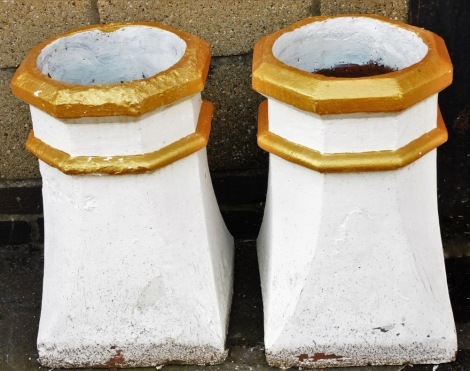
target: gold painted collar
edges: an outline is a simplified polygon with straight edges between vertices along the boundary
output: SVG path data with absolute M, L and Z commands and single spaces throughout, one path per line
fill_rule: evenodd
M 452 65 L 444 41 L 438 36 L 431 32 L 380 16 L 372 15 L 346 15 L 348 16 L 330 17 L 324 16 L 308 18 L 269 35 L 257 42 L 254 49 L 252 73 L 252 84 L 254 89 L 264 95 L 278 100 L 303 110 L 321 114 L 337 114 L 341 113 L 401 111 L 447 87 L 452 82 Z M 346 78 L 328 77 L 318 74 L 308 72 L 292 67 L 282 62 L 273 55 L 273 45 L 282 35 L 314 22 L 318 22 L 341 17 L 364 17 L 371 18 L 394 25 L 416 34 L 428 46 L 428 51 L 425 57 L 417 63 L 397 71 L 375 76 L 359 78 Z
M 137 116 L 174 102 L 201 91 L 204 87 L 208 72 L 210 60 L 210 49 L 207 42 L 190 34 L 158 23 L 142 22 L 134 23 L 118 23 L 88 26 L 50 38 L 32 49 L 19 67 L 11 82 L 12 91 L 17 97 L 57 118 L 68 118 L 114 116 Z M 94 30 L 105 32 L 111 32 L 123 27 L 132 27 L 142 26 L 159 28 L 174 33 L 186 43 L 186 51 L 178 62 L 166 70 L 144 79 L 125 82 L 119 84 L 81 85 L 62 82 L 50 78 L 38 69 L 37 60 L 42 50 L 48 45 L 61 38 L 85 31 Z

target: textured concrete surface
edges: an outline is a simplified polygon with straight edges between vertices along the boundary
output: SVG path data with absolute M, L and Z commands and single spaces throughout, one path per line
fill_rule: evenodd
M 31 123 L 28 105 L 19 100 L 12 95 L 10 88 L 10 81 L 14 73 L 14 69 L 4 69 L 0 71 L 0 154 L 0 181 L 7 179 L 36 178 L 40 177 L 37 161 L 37 159 L 26 150 L 24 146 L 27 136 L 31 128 Z
M 39 0 L 20 1 L 10 0 L 5 0 L 0 3 L 0 40 L 2 47 L 0 53 L 0 68 L 11 67 L 15 67 L 19 64 L 30 49 L 37 44 L 47 38 L 77 27 L 98 22 L 96 7 L 93 0 L 76 0 L 72 1 L 54 0 L 43 1 Z
M 0 371 L 10 371 L 51 370 L 41 367 L 37 361 L 36 339 L 40 310 L 43 267 L 43 249 L 38 245 L 10 245 L 0 244 L 0 335 Z M 214 366 L 165 366 L 162 370 L 175 371 L 213 371 L 238 370 L 242 371 L 255 370 L 265 371 L 276 370 L 268 366 L 264 358 L 261 295 L 254 240 L 239 241 L 236 245 L 234 296 L 227 345 L 229 349 L 229 357 L 223 364 Z M 470 370 L 470 258 L 447 260 L 448 282 L 457 326 L 460 349 L 455 362 L 439 365 L 367 367 L 348 368 L 347 371 L 457 371 Z M 161 369 L 153 367 L 127 370 L 141 371 Z M 346 371 L 344 368 L 331 368 L 330 371 Z
M 215 109 L 208 149 L 209 163 L 211 170 L 246 169 L 267 167 L 267 154 L 259 148 L 256 141 L 257 125 L 257 113 L 259 104 L 264 98 L 251 88 L 251 66 L 252 54 L 247 54 L 242 56 L 213 58 L 205 90 L 203 92 L 203 97 L 215 104 Z
M 358 0 L 354 1 L 348 0 L 321 0 L 321 14 L 324 15 L 358 14 L 378 14 L 397 20 L 406 22 L 408 18 L 408 0 Z
M 160 22 L 197 35 L 210 42 L 213 56 L 222 56 L 243 54 L 249 52 L 256 40 L 269 33 L 309 16 L 319 14 L 319 0 L 282 0 L 276 1 L 264 0 L 232 2 L 224 1 L 198 1 L 184 0 L 180 1 L 146 0 L 131 1 L 127 0 L 98 0 L 98 6 L 101 22 L 105 23 L 120 21 L 149 21 Z

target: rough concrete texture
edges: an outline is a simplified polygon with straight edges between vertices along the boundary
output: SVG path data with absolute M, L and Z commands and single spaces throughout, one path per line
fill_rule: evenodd
M 354 1 L 348 0 L 321 0 L 321 14 L 324 15 L 358 14 L 377 14 L 385 16 L 389 18 L 406 22 L 408 18 L 408 0 L 358 0 Z
M 105 23 L 120 21 L 151 21 L 160 22 L 197 35 L 210 42 L 213 55 L 218 56 L 236 55 L 249 52 L 256 41 L 263 36 L 309 16 L 319 14 L 319 0 L 280 0 L 276 1 L 266 0 L 231 2 L 223 1 L 199 1 L 183 0 L 179 1 L 145 0 L 130 1 L 126 0 L 98 0 L 98 6 L 101 22 Z
M 259 148 L 256 142 L 257 124 L 257 112 L 259 104 L 264 98 L 251 88 L 251 66 L 252 54 L 247 54 L 243 56 L 231 57 L 221 57 L 212 59 L 211 67 L 203 95 L 204 99 L 211 101 L 215 105 L 215 109 L 208 149 L 209 163 L 211 170 L 229 170 L 267 167 L 267 154 Z
M 72 1 L 54 0 L 43 1 L 39 0 L 19 1 L 9 0 L 0 1 L 0 42 L 2 46 L 0 53 L 0 68 L 11 67 L 15 67 L 22 61 L 29 50 L 34 46 L 45 39 L 58 34 L 87 24 L 98 23 L 98 19 L 95 2 L 91 0 L 76 0 Z
M 31 121 L 29 113 L 29 106 L 12 95 L 9 84 L 14 73 L 14 69 L 0 70 L 0 176 L 0 180 L 13 179 L 37 178 L 40 176 L 36 158 L 27 151 L 24 146 L 27 136 L 31 128 Z

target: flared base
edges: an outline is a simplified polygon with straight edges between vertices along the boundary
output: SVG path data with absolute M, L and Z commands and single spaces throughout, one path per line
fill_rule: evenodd
M 265 349 L 270 365 L 283 367 L 302 366 L 315 367 L 377 365 L 390 365 L 412 363 L 439 363 L 453 361 L 457 348 L 456 332 L 447 287 L 443 253 L 438 221 L 435 164 L 435 150 L 417 161 L 399 170 L 367 173 L 321 174 L 271 155 L 268 192 L 263 224 L 257 241 L 264 309 Z
M 45 261 L 43 295 L 38 344 L 40 362 L 47 367 L 110 367 L 151 366 L 172 363 L 214 364 L 222 362 L 227 355 L 225 344 L 232 293 L 233 269 L 233 240 L 224 224 L 214 196 L 207 164 L 206 153 L 204 149 L 154 172 L 135 175 L 107 176 L 94 175 L 68 176 L 42 162 L 45 227 Z

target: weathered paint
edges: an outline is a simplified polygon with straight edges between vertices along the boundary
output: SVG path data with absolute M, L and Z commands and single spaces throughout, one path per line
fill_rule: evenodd
M 151 366 L 168 363 L 221 363 L 226 357 L 225 342 L 231 299 L 233 253 L 232 240 L 224 225 L 215 200 L 206 161 L 206 153 L 204 149 L 154 172 L 134 175 L 109 176 L 91 175 L 71 176 L 40 162 L 43 186 L 45 229 L 45 262 L 43 296 L 38 342 L 40 362 L 47 367 L 82 367 L 103 366 L 118 362 L 122 366 Z
M 418 363 L 439 363 L 453 360 L 456 349 L 456 335 L 447 290 L 437 214 L 435 179 L 435 151 L 412 164 L 397 171 L 367 173 L 321 174 L 271 155 L 266 209 L 258 244 L 265 319 L 265 345 L 269 363 L 279 366 L 308 365 L 315 366 Z M 319 353 L 339 355 L 341 359 L 315 359 L 314 355 Z M 310 355 L 308 359 L 300 361 L 300 354 Z
M 224 224 L 213 192 L 205 149 L 212 116 L 212 105 L 201 100 L 200 94 L 207 72 L 209 51 L 205 42 L 187 34 L 154 24 L 118 24 L 88 27 L 45 42 L 29 55 L 12 84 L 16 92 L 31 104 L 34 135 L 34 153 L 38 157 L 43 184 L 45 244 L 44 251 L 44 279 L 41 314 L 37 343 L 40 363 L 48 367 L 119 367 L 154 366 L 169 363 L 213 364 L 222 362 L 227 355 L 225 343 L 232 292 L 233 270 L 233 240 Z M 35 91 L 35 83 L 44 88 Z M 93 160 L 100 160 L 98 168 Z
M 286 368 L 294 366 L 320 367 L 449 362 L 454 359 L 457 346 L 455 327 L 447 289 L 437 209 L 436 172 L 435 161 L 436 149 L 395 170 L 378 167 L 369 172 L 346 169 L 332 173 L 311 170 L 300 163 L 270 154 L 270 167 L 267 198 L 263 223 L 257 241 L 264 309 L 265 346 L 267 359 L 271 365 Z M 336 106 L 336 111 L 325 114 L 299 108 L 276 93 L 274 98 L 265 90 L 268 100 L 268 128 L 270 132 L 302 147 L 316 151 L 325 157 L 342 154 L 371 156 L 403 148 L 437 127 L 437 92 L 429 89 L 425 98 L 394 112 L 379 112 L 371 100 L 371 111 L 350 113 L 346 106 L 354 107 L 354 101 Z M 344 60 L 341 48 L 330 48 L 337 36 L 341 45 L 348 25 L 360 26 L 364 36 L 387 30 L 387 41 L 396 39 L 393 30 L 399 30 L 399 36 L 411 32 L 396 25 L 372 28 L 368 27 L 381 21 L 341 16 L 331 23 L 321 18 L 319 24 L 326 42 L 332 42 L 323 48 L 307 40 L 319 36 L 308 31 L 315 26 L 299 28 L 299 38 L 291 27 L 291 34 L 280 31 L 277 35 L 289 35 L 290 39 L 282 41 L 286 53 L 290 50 L 292 55 L 283 55 L 284 64 L 278 64 L 279 74 L 297 69 L 289 61 L 295 61 L 298 53 L 313 56 L 317 50 L 324 50 L 320 59 L 328 62 L 320 68 L 331 67 L 336 55 L 338 65 L 345 62 L 369 63 L 370 54 L 386 52 L 403 61 L 391 65 L 404 70 L 420 68 L 408 53 L 389 53 L 391 48 L 374 43 L 358 46 L 360 60 Z M 334 91 L 336 81 L 370 83 L 371 94 L 378 94 L 375 76 L 356 79 L 328 78 L 303 72 L 305 86 L 312 80 L 328 81 Z M 370 38 L 361 39 L 355 31 L 346 49 L 354 53 L 356 43 L 369 42 Z M 381 76 L 392 81 L 402 70 Z M 286 86 L 295 90 L 297 80 L 288 80 Z M 322 28 L 334 24 L 332 33 Z M 423 57 L 417 44 L 418 59 Z M 403 47 L 409 45 L 398 38 Z M 342 95 L 355 94 L 346 90 Z

